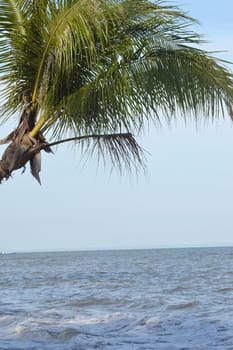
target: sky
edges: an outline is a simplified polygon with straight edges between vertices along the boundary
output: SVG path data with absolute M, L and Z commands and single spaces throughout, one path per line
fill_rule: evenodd
M 96 161 L 92 159 L 84 163 L 79 153 L 71 146 L 61 145 L 57 148 L 54 155 L 43 154 L 41 178 L 42 186 L 38 185 L 31 175 L 29 169 L 22 176 L 19 171 L 13 174 L 13 178 L 3 183 L 0 187 L 1 208 L 0 215 L 0 251 L 29 251 L 103 249 L 135 249 L 147 248 L 233 245 L 233 126 L 228 117 L 224 119 L 220 118 L 213 122 L 203 123 L 197 128 L 193 121 L 186 126 L 180 117 L 169 127 L 165 125 L 158 129 L 152 128 L 138 139 L 142 147 L 147 150 L 147 173 L 140 172 L 136 175 L 112 173 L 100 166 L 98 171 Z M 204 44 L 203 48 L 212 51 L 225 51 L 217 55 L 224 59 L 233 61 L 233 22 L 232 18 L 233 8 L 232 0 L 213 1 L 209 0 L 185 0 L 181 3 L 172 1 L 200 21 L 199 32 L 205 34 L 210 43 Z M 13 122 L 0 127 L 0 138 L 5 136 L 16 126 Z M 5 147 L 0 147 L 2 153 Z

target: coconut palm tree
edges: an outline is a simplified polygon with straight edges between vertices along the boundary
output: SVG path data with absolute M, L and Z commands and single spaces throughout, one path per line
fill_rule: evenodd
M 233 76 L 225 66 L 224 62 L 216 59 L 211 54 L 200 49 L 202 38 L 190 28 L 196 21 L 176 7 L 162 1 L 134 0 L 0 0 L 0 67 L 1 89 L 1 122 L 16 116 L 18 120 L 15 129 L 0 143 L 9 143 L 0 162 L 0 180 L 8 179 L 12 172 L 30 163 L 32 173 L 40 183 L 39 175 L 42 150 L 51 152 L 51 147 L 62 142 L 73 141 L 91 154 L 95 152 L 104 158 L 108 155 L 113 164 L 118 166 L 120 170 L 144 164 L 142 150 L 133 135 L 137 135 L 152 120 L 156 125 L 163 116 L 168 122 L 176 115 L 177 110 L 185 119 L 189 115 L 196 117 L 201 114 L 207 117 L 216 118 L 227 111 L 232 117 L 233 91 Z M 50 142 L 45 139 L 45 135 L 50 137 Z

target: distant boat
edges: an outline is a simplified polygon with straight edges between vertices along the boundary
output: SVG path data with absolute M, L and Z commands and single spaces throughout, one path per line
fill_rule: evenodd
M 17 254 L 14 252 L 10 252 L 2 251 L 0 254 L 3 255 L 8 255 Z

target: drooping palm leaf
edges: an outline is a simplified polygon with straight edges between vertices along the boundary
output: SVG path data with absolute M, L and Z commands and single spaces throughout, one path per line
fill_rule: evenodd
M 99 161 L 100 157 L 104 162 L 108 159 L 112 160 L 111 161 L 112 167 L 115 167 L 122 173 L 125 168 L 130 171 L 133 167 L 135 171 L 139 166 L 145 169 L 145 157 L 143 149 L 139 146 L 132 134 L 128 133 L 121 133 L 117 134 L 100 134 L 83 136 L 65 139 L 47 144 L 43 145 L 39 145 L 39 149 L 43 149 L 45 147 L 52 147 L 59 144 L 72 141 L 81 144 L 82 152 L 87 154 L 96 155 Z

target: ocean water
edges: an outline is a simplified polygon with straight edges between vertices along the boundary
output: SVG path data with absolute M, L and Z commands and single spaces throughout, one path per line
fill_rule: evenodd
M 233 350 L 233 248 L 137 250 L 45 253 L 36 253 L 5 255 L 0 255 L 0 350 L 90 350 L 94 349 L 109 350 L 137 350 L 141 349 L 172 350 Z

